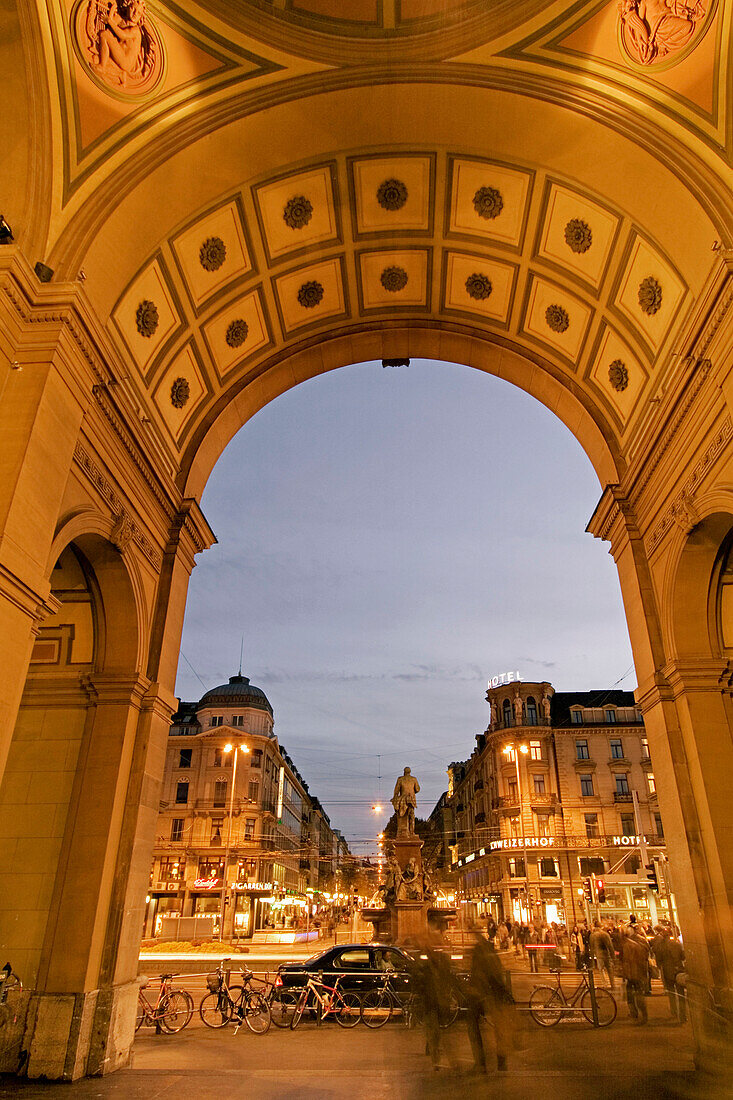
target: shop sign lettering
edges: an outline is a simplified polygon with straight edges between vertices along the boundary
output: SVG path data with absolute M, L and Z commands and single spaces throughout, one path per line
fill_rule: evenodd
M 528 837 L 524 839 L 515 837 L 490 841 L 490 850 L 518 849 L 543 848 L 553 846 L 555 842 L 554 837 Z
M 624 835 L 622 836 L 611 836 L 612 844 L 616 846 L 637 846 L 643 840 L 646 844 L 647 840 L 647 837 L 633 836 L 628 836 Z
M 272 882 L 255 882 L 245 881 L 235 883 L 233 889 L 241 891 L 260 892 L 267 893 L 272 890 Z
M 193 885 L 195 890 L 213 890 L 221 886 L 221 879 L 214 877 L 210 877 L 208 878 L 198 878 L 195 880 Z

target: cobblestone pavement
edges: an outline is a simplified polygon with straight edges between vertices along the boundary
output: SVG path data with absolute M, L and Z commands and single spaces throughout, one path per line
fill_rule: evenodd
M 492 1052 L 485 1077 L 471 1073 L 472 1060 L 464 1026 L 460 1021 L 443 1035 L 442 1068 L 434 1072 L 424 1052 L 423 1035 L 392 1022 L 377 1032 L 361 1027 L 346 1031 L 329 1022 L 320 1028 L 306 1021 L 295 1033 L 272 1028 L 266 1036 L 206 1030 L 198 1020 L 178 1036 L 141 1035 L 136 1042 L 132 1067 L 104 1079 L 88 1079 L 71 1085 L 47 1084 L 5 1078 L 0 1081 L 0 1097 L 17 1100 L 201 1100 L 226 1097 L 254 1100 L 427 1100 L 490 1098 L 505 1100 L 632 1100 L 733 1100 L 733 1090 L 721 1080 L 702 1079 L 693 1073 L 689 1027 L 675 1027 L 667 1021 L 667 999 L 657 994 L 649 1000 L 650 1022 L 645 1028 L 628 1021 L 623 1004 L 613 1027 L 596 1031 L 584 1023 L 564 1023 L 545 1031 L 526 1018 L 506 1073 L 498 1074 Z M 487 1050 L 494 1052 L 490 1028 L 487 1033 Z

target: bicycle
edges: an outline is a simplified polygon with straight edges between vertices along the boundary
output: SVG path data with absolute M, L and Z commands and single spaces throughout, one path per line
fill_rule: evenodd
M 270 1009 L 272 1023 L 279 1028 L 288 1030 L 291 1026 L 291 1021 L 299 999 L 299 991 L 283 986 L 282 979 L 277 975 L 275 982 L 267 981 L 268 989 L 263 994 L 267 999 Z
M 559 968 L 550 970 L 557 976 L 557 986 L 536 986 L 529 997 L 529 1012 L 535 1022 L 541 1027 L 551 1027 L 557 1025 L 564 1018 L 581 1016 L 596 1027 L 593 1010 L 592 996 L 588 969 L 584 969 L 580 981 L 569 997 L 561 985 Z M 615 999 L 607 990 L 594 988 L 597 1011 L 597 1027 L 605 1027 L 613 1023 L 617 1014 L 617 1005 Z
M 384 975 L 380 986 L 365 993 L 361 999 L 361 1018 L 364 1025 L 375 1030 L 385 1025 L 395 1012 L 401 1013 L 403 1024 L 408 1027 L 414 1026 L 419 1012 L 418 1000 L 415 994 L 405 991 L 400 992 L 394 985 L 394 974 L 389 972 Z M 441 1021 L 441 1026 L 450 1026 L 446 1024 Z M 456 1016 L 458 1010 L 456 1003 Z
M 189 1023 L 193 1015 L 194 1005 L 192 996 L 186 990 L 172 989 L 171 984 L 174 974 L 160 975 L 160 987 L 156 1003 L 153 1005 L 145 996 L 143 991 L 149 986 L 149 980 L 145 979 L 138 992 L 138 1008 L 135 1028 L 136 1032 L 145 1024 L 154 1026 L 157 1032 L 177 1033 L 184 1029 Z
M 333 1015 L 337 1023 L 344 1028 L 356 1027 L 361 1018 L 361 999 L 356 993 L 348 991 L 342 993 L 339 989 L 340 976 L 336 980 L 334 986 L 329 986 L 324 983 L 322 973 L 319 974 L 317 979 L 310 975 L 300 994 L 290 1022 L 291 1029 L 295 1030 L 299 1025 L 310 1002 L 322 1016 Z
M 226 959 L 207 978 L 209 993 L 205 994 L 199 1005 L 199 1015 L 205 1025 L 213 1029 L 222 1028 L 235 1021 L 235 1034 L 244 1022 L 252 1033 L 263 1034 L 270 1029 L 271 1015 L 269 1003 L 263 994 L 250 988 L 250 983 L 254 976 L 251 971 L 244 969 L 240 971 L 243 981 L 242 985 L 231 985 L 223 966 L 232 960 Z

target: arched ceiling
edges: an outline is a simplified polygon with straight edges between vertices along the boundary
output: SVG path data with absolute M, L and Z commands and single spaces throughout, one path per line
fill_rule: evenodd
M 552 406 L 571 394 L 562 416 L 577 435 L 605 441 L 594 458 L 601 479 L 615 472 L 681 348 L 693 306 L 709 279 L 716 245 L 733 241 L 729 83 L 731 7 L 701 0 L 698 22 L 675 28 L 659 58 L 644 60 L 630 49 L 615 0 L 568 4 L 505 0 L 491 7 L 477 0 L 379 0 L 204 0 L 181 7 L 169 0 L 146 4 L 152 68 L 138 86 L 117 85 L 91 63 L 83 34 L 94 0 L 19 0 L 17 29 L 5 43 L 6 71 L 25 96 L 8 124 L 10 156 L 0 174 L 19 245 L 69 281 L 83 270 L 85 293 L 116 345 L 120 366 L 176 464 L 192 470 L 197 449 L 215 431 L 227 437 L 255 408 L 239 399 L 250 386 L 327 341 L 351 339 L 362 352 L 365 332 L 391 333 L 395 355 L 409 354 L 410 332 L 425 355 L 435 330 L 475 342 L 462 359 L 512 378 Z M 398 203 L 380 203 L 380 185 L 396 179 Z M 223 429 L 227 407 L 241 408 Z M 281 375 L 270 396 L 291 384 Z

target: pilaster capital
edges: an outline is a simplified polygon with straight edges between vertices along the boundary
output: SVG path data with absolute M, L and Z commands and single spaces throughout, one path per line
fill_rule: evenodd
M 218 542 L 197 501 L 193 498 L 187 498 L 182 501 L 179 510 L 173 520 L 169 533 L 169 540 L 166 546 L 166 554 L 181 554 L 190 572 L 195 565 L 194 556 Z
M 60 610 L 62 603 L 51 593 L 49 581 L 34 583 L 23 579 L 5 564 L 0 561 L 0 595 L 28 616 L 32 621 L 32 632 L 36 634 L 44 619 Z
M 139 710 L 142 706 L 143 700 L 150 686 L 150 680 L 141 673 L 95 672 L 81 676 L 80 680 L 88 693 L 90 700 L 99 705 L 115 705 L 134 706 Z
M 611 553 L 615 554 L 626 539 L 640 538 L 633 506 L 618 484 L 609 484 L 605 488 L 586 527 L 586 531 L 595 537 L 611 543 Z
M 724 692 L 733 694 L 733 661 L 722 658 L 700 658 L 672 661 L 663 667 L 662 672 L 668 683 L 675 699 L 684 694 L 707 692 L 712 692 L 719 695 Z

